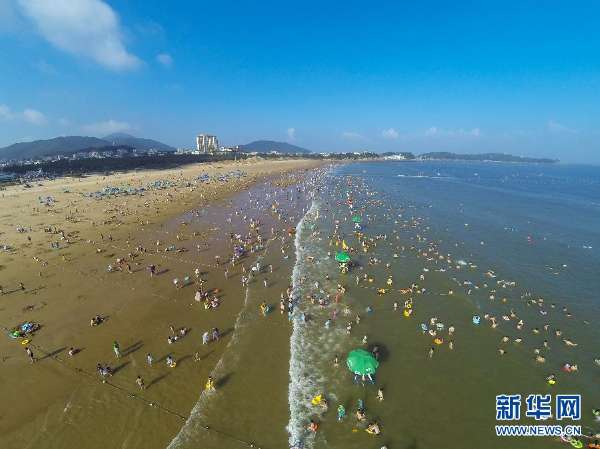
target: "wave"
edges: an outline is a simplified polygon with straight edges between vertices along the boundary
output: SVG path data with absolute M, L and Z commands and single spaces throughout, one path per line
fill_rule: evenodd
M 288 399 L 290 411 L 290 417 L 288 425 L 289 443 L 291 448 L 303 447 L 304 427 L 304 420 L 308 410 L 305 404 L 310 396 L 310 392 L 314 390 L 314 383 L 309 377 L 304 375 L 304 351 L 307 343 L 306 328 L 300 322 L 296 307 L 292 320 L 292 332 L 290 340 L 290 349 L 289 386 Z M 313 200 L 310 208 L 298 223 L 296 228 L 295 243 L 295 253 L 296 261 L 292 273 L 292 294 L 295 299 L 301 298 L 301 278 L 306 271 L 305 260 L 306 249 L 302 244 L 302 233 L 306 219 L 318 211 L 318 203 Z
M 399 177 L 408 178 L 417 178 L 436 179 L 456 179 L 456 178 L 448 176 L 439 176 L 419 175 L 414 175 L 398 174 L 395 176 Z

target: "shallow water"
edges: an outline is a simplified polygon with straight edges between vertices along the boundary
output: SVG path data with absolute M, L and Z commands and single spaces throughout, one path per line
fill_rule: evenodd
M 496 394 L 508 393 L 581 393 L 583 397 L 582 423 L 586 432 L 599 430 L 590 411 L 600 403 L 597 382 L 600 368 L 592 362 L 598 355 L 600 306 L 595 294 L 599 286 L 600 258 L 594 248 L 600 247 L 600 170 L 588 167 L 499 164 L 423 163 L 388 162 L 342 165 L 327 181 L 312 209 L 299 226 L 294 284 L 298 303 L 293 324 L 290 370 L 290 445 L 309 447 L 370 447 L 461 448 L 468 447 L 521 448 L 550 447 L 561 444 L 549 438 L 499 438 L 494 435 Z M 364 334 L 368 337 L 368 347 L 381 347 L 381 362 L 376 385 L 384 387 L 384 402 L 376 400 L 377 386 L 353 386 L 351 375 L 344 366 L 346 352 L 360 346 Z M 333 234 L 357 250 L 352 255 L 358 265 L 348 274 L 340 274 L 332 255 L 340 248 L 330 243 Z M 383 434 L 375 438 L 364 432 L 353 416 L 359 398 L 364 400 L 368 418 L 381 423 Z M 375 239 L 367 252 L 361 252 L 346 198 L 353 199 L 354 212 L 362 216 L 364 235 Z M 445 343 L 435 346 L 430 335 L 421 332 L 420 323 L 428 324 L 432 316 L 447 327 L 440 333 Z M 493 329 L 487 319 L 475 327 L 470 320 L 474 314 L 495 316 L 499 325 Z M 329 410 L 310 405 L 310 398 L 322 393 L 329 399 Z M 412 296 L 415 310 L 410 319 L 402 316 L 402 304 Z M 339 305 L 331 301 L 338 282 L 348 289 Z M 398 290 L 414 283 L 426 289 L 424 293 L 399 294 Z M 310 418 L 322 423 L 316 436 L 304 429 Z M 349 414 L 342 423 L 336 423 L 335 410 L 342 403 Z M 327 306 L 311 304 L 306 295 L 322 298 L 331 293 Z M 565 362 L 579 365 L 578 373 L 563 373 L 560 369 Z M 362 319 L 347 336 L 345 325 L 359 313 Z M 394 280 L 387 294 L 377 296 L 375 288 L 385 288 L 388 276 Z M 550 387 L 545 379 L 551 373 L 557 376 L 558 384 Z M 336 309 L 337 317 L 328 329 L 323 325 Z M 579 346 L 567 347 L 561 338 L 573 339 Z M 546 362 L 534 362 L 536 347 Z M 331 361 L 337 353 L 341 362 L 336 368 Z M 453 336 L 447 335 L 450 324 L 457 329 Z M 537 424 L 534 420 L 524 419 L 517 424 Z M 400 302 L 400 311 L 393 311 L 394 300 Z M 427 353 L 432 345 L 436 348 L 430 360 Z M 365 275 L 374 281 L 354 280 Z M 369 264 L 369 258 L 377 258 L 382 262 Z M 515 323 L 521 318 L 524 322 L 520 330 Z M 343 312 L 347 306 L 351 311 L 346 317 Z

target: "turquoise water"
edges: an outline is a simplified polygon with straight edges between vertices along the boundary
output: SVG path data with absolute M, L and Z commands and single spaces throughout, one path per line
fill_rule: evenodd
M 460 448 L 471 447 L 520 448 L 554 447 L 565 444 L 552 437 L 504 438 L 494 436 L 496 394 L 549 394 L 582 393 L 582 421 L 561 424 L 581 424 L 586 432 L 600 432 L 600 424 L 594 420 L 591 409 L 600 406 L 599 367 L 593 360 L 600 357 L 600 302 L 597 295 L 600 285 L 600 168 L 581 166 L 414 162 L 367 163 L 339 166 L 326 180 L 299 226 L 296 241 L 297 263 L 293 275 L 295 304 L 291 345 L 289 446 L 363 448 Z M 345 354 L 356 346 L 371 349 L 375 345 L 381 349 L 377 385 L 354 385 L 351 374 L 345 367 Z M 333 258 L 342 240 L 348 245 L 355 265 L 348 274 L 341 274 Z M 374 437 L 363 431 L 367 423 L 374 421 L 380 423 L 382 434 Z M 367 420 L 359 423 L 354 416 L 359 398 L 364 401 Z M 311 404 L 311 398 L 320 394 L 328 399 L 328 408 Z M 348 414 L 342 422 L 336 422 L 335 409 L 342 403 Z M 362 216 L 361 236 L 350 219 L 353 214 Z M 321 423 L 317 433 L 304 429 L 310 419 Z M 406 300 L 412 301 L 412 315 L 405 317 L 402 312 Z M 421 324 L 432 330 L 436 323 L 444 325 L 433 335 L 423 332 Z M 339 283 L 347 289 L 336 304 L 334 297 Z M 577 372 L 567 373 L 561 370 L 565 363 L 579 366 Z M 545 378 L 555 374 L 558 384 L 549 386 Z M 377 387 L 383 387 L 384 401 L 376 399 Z M 526 417 L 515 424 L 540 424 Z M 481 325 L 472 324 L 473 315 L 481 315 Z M 332 363 L 337 354 L 340 365 Z M 553 418 L 543 424 L 555 424 Z

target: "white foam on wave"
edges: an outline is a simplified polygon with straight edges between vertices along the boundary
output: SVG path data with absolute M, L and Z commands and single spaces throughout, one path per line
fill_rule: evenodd
M 290 355 L 288 400 L 290 411 L 290 417 L 287 429 L 289 434 L 289 443 L 291 448 L 301 445 L 304 439 L 304 420 L 309 411 L 306 405 L 310 399 L 310 392 L 314 390 L 314 380 L 304 374 L 304 354 L 307 348 L 306 327 L 299 322 L 297 306 L 292 321 L 292 332 L 290 340 Z M 292 273 L 292 285 L 294 298 L 298 298 L 301 290 L 300 279 L 306 270 L 305 263 L 305 256 L 306 250 L 302 244 L 302 232 L 306 218 L 318 210 L 317 202 L 313 200 L 310 208 L 297 224 L 295 238 L 295 253 L 296 261 Z
M 454 179 L 453 177 L 447 176 L 439 176 L 419 175 L 414 175 L 398 174 L 395 176 L 399 177 L 408 178 L 415 178 L 434 179 Z
M 326 367 L 329 361 L 326 355 L 332 352 L 339 353 L 342 349 L 344 330 L 340 328 L 325 329 L 324 323 L 330 310 L 308 301 L 301 301 L 296 304 L 292 321 L 292 334 L 290 340 L 290 354 L 288 399 L 290 411 L 290 416 L 288 426 L 289 444 L 291 448 L 311 448 L 315 438 L 314 434 L 307 431 L 305 427 L 309 419 L 324 414 L 324 409 L 311 406 L 311 399 L 315 396 L 324 393 L 330 399 L 335 399 L 336 395 L 333 391 L 335 380 L 330 377 Z M 327 265 L 331 263 L 326 254 L 316 241 L 312 244 L 304 239 L 309 231 L 305 228 L 308 220 L 316 220 L 320 205 L 314 201 L 309 210 L 297 225 L 295 241 L 296 262 L 292 274 L 293 298 L 301 300 L 309 291 L 323 297 L 336 286 L 334 282 L 323 279 Z M 304 323 L 300 317 L 302 313 L 308 313 L 310 324 Z M 307 256 L 315 257 L 312 263 L 306 263 Z M 319 288 L 314 287 L 313 280 L 319 280 Z M 322 434 L 318 437 L 322 443 L 327 444 Z M 307 280 L 301 285 L 302 276 Z

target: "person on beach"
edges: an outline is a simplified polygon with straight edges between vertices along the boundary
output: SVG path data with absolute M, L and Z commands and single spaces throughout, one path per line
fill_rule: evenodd
M 216 390 L 214 381 L 212 377 L 210 376 L 208 376 L 207 381 L 205 385 L 205 390 L 210 391 L 214 391 Z
M 345 417 L 346 415 L 346 411 L 343 405 L 339 404 L 337 410 L 337 419 L 338 421 L 342 421 Z
M 267 302 L 262 302 L 260 305 L 260 310 L 262 315 L 265 316 L 268 314 L 269 306 L 265 303 Z
M 26 346 L 25 349 L 26 353 L 29 358 L 30 362 L 31 363 L 33 364 L 36 360 L 35 355 L 34 357 L 33 351 L 29 348 L 31 347 Z
M 380 435 L 381 431 L 380 432 L 380 428 L 377 422 L 370 423 L 366 430 L 369 433 L 375 435 Z
M 207 331 L 203 333 L 202 338 L 202 343 L 203 345 L 207 345 L 210 341 L 210 335 L 208 331 Z
M 116 341 L 114 341 L 113 344 L 113 350 L 115 354 L 116 358 L 120 358 L 121 356 L 120 346 L 118 342 Z
M 144 390 L 145 388 L 145 384 L 143 379 L 139 374 L 136 379 L 136 383 L 140 389 L 140 390 Z
M 383 388 L 379 388 L 377 394 L 377 398 L 380 402 L 384 400 Z
M 147 353 L 146 358 L 148 365 L 151 366 L 153 365 L 154 359 L 151 353 Z
M 177 365 L 176 364 L 173 357 L 170 355 L 169 354 L 166 358 L 166 363 L 169 367 L 173 368 Z

